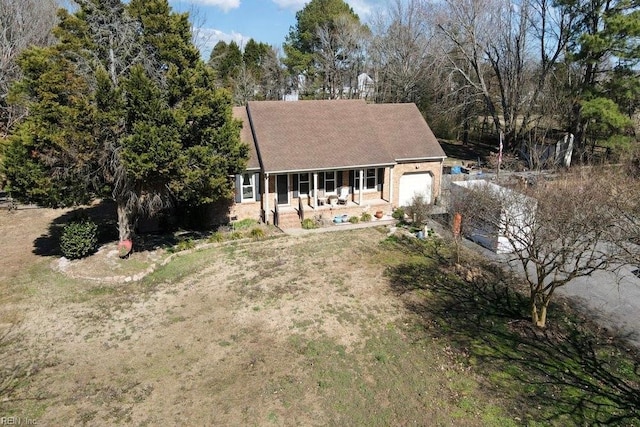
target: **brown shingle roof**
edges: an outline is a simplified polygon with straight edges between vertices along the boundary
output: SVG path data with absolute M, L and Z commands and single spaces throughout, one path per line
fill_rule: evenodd
M 415 159 L 446 157 L 445 153 L 425 120 L 415 104 L 368 104 L 373 125 L 381 141 L 392 154 L 395 161 Z
M 249 145 L 249 159 L 247 165 L 247 170 L 260 170 L 260 165 L 255 143 L 251 129 L 246 108 L 244 107 L 233 107 L 233 117 L 242 121 L 242 128 L 240 136 L 242 142 Z
M 234 115 L 244 121 L 249 120 L 254 131 L 255 141 L 251 132 L 245 132 L 250 126 L 244 125 L 242 139 L 260 153 L 263 168 L 267 172 L 277 172 L 332 169 L 394 164 L 398 160 L 445 157 L 444 153 L 424 119 L 414 104 L 393 104 L 371 105 L 362 100 L 340 100 L 336 101 L 299 101 L 295 102 L 267 101 L 249 102 L 245 113 L 234 110 Z M 258 156 L 253 151 L 251 156 Z

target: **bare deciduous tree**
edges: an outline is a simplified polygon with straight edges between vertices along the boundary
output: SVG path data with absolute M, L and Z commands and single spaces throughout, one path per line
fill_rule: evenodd
M 573 23 L 573 15 L 565 14 L 549 0 L 527 0 L 517 4 L 504 0 L 481 1 L 477 0 L 445 1 L 445 8 L 437 17 L 436 23 L 448 43 L 443 43 L 443 54 L 447 58 L 451 71 L 461 77 L 465 87 L 472 88 L 476 95 L 481 98 L 497 132 L 503 131 L 509 143 L 521 138 L 543 115 L 540 101 L 553 76 L 552 72 L 566 50 Z
M 338 17 L 330 23 L 324 24 L 317 29 L 317 36 L 319 41 L 316 53 L 316 60 L 319 72 L 323 77 L 323 86 L 330 99 L 350 98 L 354 95 L 358 73 L 364 69 L 364 47 L 367 34 L 363 26 L 348 15 L 343 15 Z M 344 93 L 345 85 L 350 93 Z
M 20 77 L 20 71 L 16 61 L 19 55 L 27 48 L 34 45 L 46 46 L 54 42 L 54 38 L 51 31 L 57 22 L 56 12 L 58 8 L 58 2 L 54 0 L 0 0 L 0 136 L 7 133 L 9 129 L 24 114 L 24 110 L 7 105 L 6 99 L 8 94 L 10 85 Z
M 258 89 L 255 79 L 250 71 L 245 64 L 242 64 L 237 75 L 233 80 L 232 85 L 233 89 L 234 105 L 246 105 L 248 101 L 250 101 L 254 99 L 257 93 Z
M 627 242 L 632 227 L 637 227 L 637 203 L 630 205 L 621 202 L 622 192 L 638 191 L 639 183 L 604 171 L 592 171 L 584 175 L 569 175 L 555 181 L 543 183 L 518 191 L 513 191 L 482 181 L 476 185 L 469 185 L 464 191 L 457 191 L 452 199 L 453 211 L 462 214 L 462 234 L 500 240 L 499 245 L 510 252 L 509 262 L 513 262 L 521 268 L 529 288 L 531 317 L 534 324 L 542 328 L 546 326 L 547 310 L 556 290 L 580 277 L 588 276 L 599 270 L 614 271 L 629 260 L 628 255 L 636 250 Z M 628 218 L 633 218 L 635 225 L 629 223 Z
M 278 52 L 274 47 L 271 47 L 263 59 L 261 65 L 261 70 L 260 91 L 265 100 L 281 100 L 286 92 L 286 72 Z
M 375 18 L 373 25 L 374 35 L 369 51 L 375 75 L 377 99 L 383 102 L 417 102 L 420 95 L 421 87 L 429 75 L 433 75 L 433 64 L 436 60 L 434 42 L 434 29 L 426 18 L 431 12 L 425 0 L 412 0 L 406 1 L 396 0 L 389 9 Z

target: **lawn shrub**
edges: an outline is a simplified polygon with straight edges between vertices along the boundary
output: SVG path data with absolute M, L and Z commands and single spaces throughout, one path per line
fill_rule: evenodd
M 230 239 L 233 240 L 238 240 L 243 238 L 244 236 L 242 232 L 238 231 L 233 231 L 229 236 Z
M 360 218 L 360 221 L 365 222 L 369 222 L 372 220 L 372 216 L 371 214 L 367 212 L 363 212 L 363 213 Z
M 409 217 L 413 222 L 413 226 L 420 227 L 427 220 L 430 213 L 432 209 L 430 202 L 424 195 L 418 194 L 413 196 L 411 203 L 407 208 L 407 213 Z
M 63 255 L 69 259 L 79 259 L 90 255 L 96 251 L 98 242 L 97 235 L 98 227 L 94 222 L 87 220 L 82 220 L 69 223 L 64 226 L 60 240 L 60 249 Z
M 353 224 L 355 224 L 359 223 L 359 218 L 357 216 L 353 216 L 349 218 L 349 222 Z
M 223 241 L 224 240 L 224 236 L 222 232 L 218 231 L 216 231 L 209 236 L 208 241 L 210 243 L 219 243 Z
M 302 222 L 302 228 L 305 229 L 313 229 L 317 228 L 317 224 L 316 223 L 313 219 L 309 218 L 305 218 Z
M 250 231 L 249 236 L 255 240 L 260 240 L 264 238 L 265 238 L 266 235 L 264 230 L 261 228 L 257 227 L 255 228 L 254 228 Z
M 394 219 L 402 221 L 403 219 L 404 221 L 405 212 L 404 208 L 400 207 L 398 207 L 393 211 L 392 216 Z
M 191 239 L 187 239 L 180 241 L 176 246 L 176 250 L 179 251 L 183 251 L 195 248 L 195 242 Z
M 233 223 L 233 229 L 236 230 L 245 230 L 250 228 L 258 224 L 258 221 L 250 218 L 247 218 Z

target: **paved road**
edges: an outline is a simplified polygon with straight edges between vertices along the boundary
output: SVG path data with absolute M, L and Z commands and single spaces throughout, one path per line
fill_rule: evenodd
M 640 279 L 631 273 L 631 268 L 624 267 L 618 274 L 607 272 L 598 272 L 589 277 L 578 278 L 564 287 L 559 289 L 560 294 L 571 297 L 588 310 L 595 310 L 596 320 L 602 325 L 618 333 L 640 348 Z

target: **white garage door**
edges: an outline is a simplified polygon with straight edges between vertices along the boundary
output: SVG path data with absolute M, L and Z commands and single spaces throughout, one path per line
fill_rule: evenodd
M 430 173 L 413 173 L 409 174 L 405 174 L 400 177 L 399 202 L 399 206 L 406 206 L 410 205 L 414 195 L 421 194 L 430 202 L 432 193 L 432 183 L 433 179 Z

